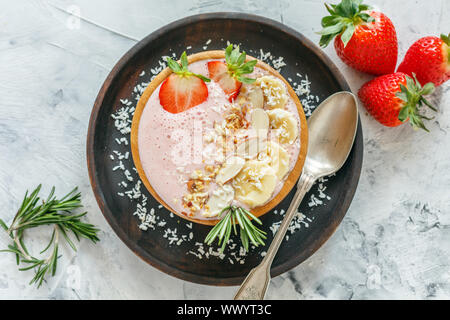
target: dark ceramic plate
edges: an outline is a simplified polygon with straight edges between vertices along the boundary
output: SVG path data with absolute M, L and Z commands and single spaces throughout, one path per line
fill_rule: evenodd
M 123 166 L 132 174 L 134 184 L 139 178 L 133 169 L 130 147 L 123 142 L 119 145 L 116 140 L 125 137 L 129 140 L 129 135 L 118 133 L 111 115 L 121 107 L 120 99 L 128 98 L 131 107 L 136 105 L 132 89 L 144 80 L 150 81 L 150 71 L 163 56 L 175 53 L 177 57 L 189 46 L 188 54 L 202 51 L 208 41 L 207 50 L 226 48 L 226 41 L 237 44 L 251 55 L 258 57 L 260 48 L 276 57 L 282 56 L 287 65 L 281 69 L 281 74 L 287 79 L 299 82 L 297 74 L 306 75 L 311 83 L 311 94 L 319 97 L 313 101 L 315 106 L 334 92 L 350 89 L 340 72 L 318 47 L 299 33 L 278 22 L 257 16 L 237 13 L 213 13 L 193 16 L 176 21 L 154 32 L 138 43 L 119 60 L 105 81 L 95 102 L 91 115 L 87 140 L 87 160 L 92 187 L 101 210 L 113 229 L 126 245 L 148 263 L 162 271 L 184 280 L 211 285 L 239 285 L 250 270 L 262 260 L 261 253 L 268 248 L 256 247 L 248 253 L 243 264 L 230 262 L 228 258 L 209 257 L 201 259 L 187 252 L 197 250 L 196 242 L 202 242 L 211 227 L 194 223 L 191 229 L 186 226 L 186 221 L 177 217 L 170 218 L 170 212 L 160 206 L 142 186 L 141 191 L 147 198 L 147 210 L 154 208 L 159 219 L 167 221 L 166 226 L 144 231 L 138 228 L 139 220 L 135 214 L 137 204 L 126 196 L 118 196 L 125 188 L 118 184 L 125 179 L 120 169 L 113 171 L 119 161 L 116 154 L 115 160 L 109 159 L 114 150 L 120 150 L 122 155 L 128 151 L 130 155 L 128 159 L 122 159 Z M 325 192 L 330 198 L 317 198 L 325 204 L 310 207 L 311 195 L 318 194 L 318 185 L 312 188 L 299 209 L 307 218 L 300 229 L 289 235 L 289 239 L 282 244 L 273 264 L 271 272 L 273 277 L 281 274 L 296 266 L 314 253 L 331 235 L 344 217 L 354 195 L 360 175 L 363 153 L 363 141 L 362 130 L 359 123 L 354 146 L 346 163 L 336 176 L 329 178 Z M 193 233 L 192 241 L 187 237 L 180 245 L 170 244 L 164 234 L 165 228 L 176 229 L 178 235 Z M 267 245 L 272 239 L 272 233 L 269 227 L 273 223 L 281 220 L 282 216 L 270 212 L 262 217 L 263 227 L 268 233 Z M 295 192 L 295 187 L 288 196 L 274 209 L 278 211 L 286 210 Z M 301 100 L 308 98 L 300 95 Z

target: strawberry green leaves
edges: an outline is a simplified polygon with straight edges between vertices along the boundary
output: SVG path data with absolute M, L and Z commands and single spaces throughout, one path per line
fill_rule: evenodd
M 399 112 L 398 119 L 403 122 L 409 121 L 413 127 L 416 129 L 420 128 L 428 132 L 430 131 L 424 126 L 423 119 L 427 120 L 431 120 L 431 119 L 419 113 L 419 108 L 423 105 L 427 106 L 434 111 L 438 111 L 422 96 L 430 94 L 434 91 L 435 87 L 433 83 L 427 83 L 422 87 L 413 72 L 413 78 L 405 75 L 406 81 L 406 87 L 404 84 L 400 84 L 401 91 L 396 93 L 396 96 L 406 103 Z
M 447 63 L 450 63 L 450 32 L 448 35 L 442 34 L 441 34 L 440 38 L 447 46 Z
M 242 75 L 252 73 L 256 64 L 257 64 L 257 60 L 251 60 L 245 63 L 246 55 L 245 51 L 241 53 L 239 50 L 239 46 L 236 46 L 233 50 L 233 45 L 231 44 L 225 49 L 225 57 L 229 73 L 233 77 L 240 82 L 249 84 L 254 82 L 256 79 L 245 77 Z
M 368 23 L 374 21 L 374 18 L 364 11 L 370 9 L 369 5 L 362 4 L 362 0 L 343 0 L 342 2 L 336 5 L 332 4 L 325 4 L 326 8 L 330 15 L 323 18 L 321 22 L 323 29 L 317 33 L 321 35 L 319 43 L 321 47 L 326 47 L 334 37 L 340 35 L 345 47 L 353 36 L 356 26 L 362 22 L 362 21 Z
M 450 45 L 450 33 L 447 35 L 443 34 L 442 33 L 440 37 L 442 41 L 446 43 L 449 47 Z
M 213 81 L 217 82 L 227 96 L 229 101 L 232 102 L 237 96 L 243 83 L 249 84 L 253 83 L 256 79 L 251 78 L 244 76 L 253 72 L 254 68 L 257 63 L 256 58 L 246 62 L 246 52 L 239 52 L 239 46 L 234 47 L 231 43 L 225 50 L 225 62 L 217 60 L 207 62 L 209 76 Z
M 168 59 L 167 57 L 167 64 L 170 69 L 175 73 L 178 75 L 183 76 L 194 76 L 206 82 L 212 81 L 208 78 L 202 75 L 193 73 L 188 70 L 188 61 L 186 52 L 184 51 L 181 56 L 180 59 L 181 64 L 180 64 L 169 57 Z

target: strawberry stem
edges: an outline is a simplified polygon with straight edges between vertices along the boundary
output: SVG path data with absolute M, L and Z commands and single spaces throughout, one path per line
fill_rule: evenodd
M 188 70 L 188 61 L 186 51 L 184 51 L 181 56 L 180 59 L 180 63 L 177 62 L 170 58 L 171 57 L 167 58 L 167 64 L 170 69 L 176 74 L 182 76 L 187 76 L 185 77 L 193 76 L 197 77 L 206 82 L 212 81 L 208 78 L 202 75 L 193 73 L 192 72 Z
M 447 35 L 443 34 L 442 33 L 440 37 L 442 41 L 444 41 L 449 47 L 450 45 L 450 33 Z
M 402 90 L 395 95 L 406 103 L 399 112 L 398 119 L 403 122 L 409 121 L 415 130 L 419 128 L 429 132 L 423 123 L 423 119 L 428 120 L 432 119 L 425 116 L 419 113 L 419 110 L 422 105 L 425 105 L 434 111 L 438 110 L 427 101 L 423 96 L 430 94 L 434 91 L 435 88 L 433 83 L 427 83 L 422 87 L 417 79 L 415 74 L 413 72 L 413 79 L 405 74 L 406 86 L 400 83 L 400 90 Z
M 450 64 L 450 33 L 447 35 L 443 34 L 442 33 L 440 37 L 443 42 L 447 45 L 447 64 Z
M 317 33 L 321 35 L 319 43 L 321 47 L 326 47 L 336 35 L 340 35 L 345 48 L 351 39 L 357 25 L 363 22 L 368 23 L 374 21 L 374 18 L 369 15 L 366 11 L 371 8 L 368 5 L 362 4 L 362 0 L 342 0 L 342 2 L 336 5 L 332 4 L 325 4 L 326 9 L 330 15 L 323 18 L 321 22 L 323 29 Z
M 241 53 L 239 50 L 239 46 L 236 46 L 233 50 L 233 45 L 231 44 L 225 49 L 225 58 L 230 76 L 241 82 L 249 84 L 254 82 L 256 79 L 245 77 L 242 75 L 251 73 L 254 71 L 254 67 L 257 63 L 256 59 L 245 62 L 246 58 L 246 54 L 245 51 Z

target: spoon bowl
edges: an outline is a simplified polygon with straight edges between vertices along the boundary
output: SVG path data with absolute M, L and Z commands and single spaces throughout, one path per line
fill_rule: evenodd
M 314 111 L 308 120 L 309 135 L 308 150 L 303 171 L 297 185 L 297 190 L 281 224 L 274 238 L 261 263 L 252 269 L 235 295 L 235 300 L 246 300 L 263 299 L 267 290 L 270 279 L 270 269 L 273 260 L 293 218 L 294 217 L 303 198 L 317 179 L 335 173 L 343 166 L 352 148 L 358 124 L 358 115 L 357 100 L 351 92 L 339 92 L 332 95 L 322 102 Z
M 313 175 L 316 179 L 329 175 L 339 170 L 345 162 L 351 150 L 356 133 L 358 122 L 358 113 L 356 96 L 349 92 L 339 92 L 332 95 L 322 102 L 314 111 L 308 120 L 309 140 L 309 147 L 303 171 L 304 173 Z

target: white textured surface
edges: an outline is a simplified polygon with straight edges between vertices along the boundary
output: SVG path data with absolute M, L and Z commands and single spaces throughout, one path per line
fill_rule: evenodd
M 115 299 L 210 299 L 231 298 L 237 287 L 219 288 L 198 285 L 172 278 L 150 267 L 131 252 L 113 232 L 100 213 L 89 185 L 85 155 L 85 140 L 90 112 L 97 93 L 106 76 L 117 60 L 139 39 L 165 24 L 191 14 L 218 11 L 241 11 L 259 14 L 281 21 L 301 32 L 317 43 L 321 17 L 326 13 L 322 1 L 246 0 L 148 1 L 143 0 L 125 1 L 98 0 L 60 1 L 17 0 L 2 3 L 0 14 L 0 193 L 0 218 L 10 221 L 26 189 L 41 183 L 45 184 L 44 195 L 54 184 L 61 195 L 76 185 L 80 187 L 90 221 L 102 228 L 100 244 L 95 246 L 83 240 L 78 255 L 64 254 L 58 275 L 39 290 L 27 285 L 32 273 L 18 272 L 13 257 L 8 254 L 0 254 L 0 298 Z M 343 222 L 328 242 L 306 262 L 289 272 L 274 279 L 268 293 L 268 299 L 327 299 L 450 298 L 450 86 L 448 82 L 435 92 L 432 100 L 441 109 L 429 126 L 431 133 L 415 132 L 407 125 L 392 129 L 382 127 L 361 110 L 364 131 L 365 149 L 362 177 L 353 202 Z M 409 45 L 420 36 L 448 33 L 450 29 L 450 2 L 446 0 L 420 1 L 404 0 L 400 1 L 372 0 L 373 4 L 380 8 L 393 20 L 398 32 L 401 59 Z M 355 92 L 370 77 L 350 69 L 339 60 L 331 46 L 325 50 L 341 69 Z M 0 237 L 0 247 L 6 246 L 3 233 Z M 78 12 L 82 19 L 77 19 L 69 12 Z

